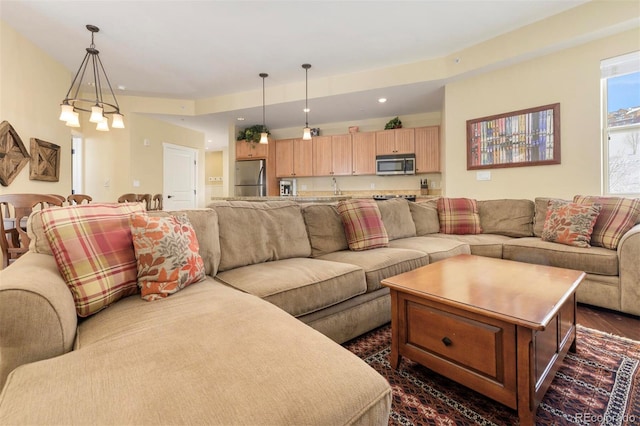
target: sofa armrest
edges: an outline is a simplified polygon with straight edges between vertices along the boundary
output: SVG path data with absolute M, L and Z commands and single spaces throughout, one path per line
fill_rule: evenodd
M 638 261 L 640 258 L 640 224 L 637 224 L 622 237 L 617 248 L 619 263 L 620 286 L 621 296 L 621 311 L 636 315 L 640 315 L 640 264 Z
M 53 256 L 28 252 L 11 265 L 0 272 L 0 389 L 2 389 L 9 373 L 20 365 L 54 357 L 69 352 L 72 348 L 76 333 L 77 317 L 73 297 L 65 282 L 59 273 Z

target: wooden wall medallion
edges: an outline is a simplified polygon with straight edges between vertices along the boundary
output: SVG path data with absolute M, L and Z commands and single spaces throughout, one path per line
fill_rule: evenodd
M 4 186 L 8 186 L 26 165 L 30 158 L 29 154 L 21 139 L 13 127 L 6 121 L 0 122 L 0 184 Z
M 60 146 L 52 143 L 35 138 L 31 138 L 31 150 L 30 173 L 30 180 L 37 180 L 55 182 L 59 182 L 60 156 Z

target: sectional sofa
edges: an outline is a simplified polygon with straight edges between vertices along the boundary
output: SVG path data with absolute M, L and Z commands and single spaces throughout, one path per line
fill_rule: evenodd
M 391 401 L 391 388 L 382 377 L 338 344 L 390 321 L 389 290 L 380 286 L 381 279 L 460 254 L 472 254 L 586 270 L 588 276 L 577 293 L 580 301 L 640 315 L 640 225 L 635 225 L 622 236 L 615 250 L 601 247 L 579 248 L 540 239 L 549 199 L 474 201 L 481 232 L 467 235 L 441 233 L 441 216 L 436 199 L 421 204 L 399 199 L 376 203 L 388 242 L 379 247 L 360 251 L 351 250 L 338 205 L 334 203 L 300 204 L 290 201 L 262 202 L 215 202 L 206 209 L 154 214 L 165 217 L 186 214 L 197 237 L 205 278 L 159 300 L 145 301 L 138 294 L 130 295 L 83 319 L 77 316 L 78 301 L 69 291 L 47 241 L 42 212 L 34 213 L 28 222 L 32 250 L 0 273 L 0 387 L 0 424 L 146 424 L 150 423 L 263 424 L 387 424 Z

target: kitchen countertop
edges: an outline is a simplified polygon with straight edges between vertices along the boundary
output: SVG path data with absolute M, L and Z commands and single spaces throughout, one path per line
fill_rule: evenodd
M 344 195 L 325 195 L 321 196 L 268 196 L 264 197 L 250 196 L 217 197 L 212 197 L 210 201 L 218 201 L 222 200 L 231 201 L 276 201 L 289 200 L 299 202 L 326 202 L 339 201 L 353 198 L 352 196 Z

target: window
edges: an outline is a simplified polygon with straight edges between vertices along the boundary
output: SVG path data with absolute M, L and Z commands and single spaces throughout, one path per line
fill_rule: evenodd
M 602 91 L 603 118 L 604 164 L 604 193 L 615 195 L 640 195 L 640 52 L 634 52 L 629 54 L 601 61 Z

